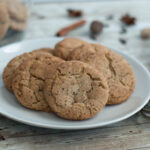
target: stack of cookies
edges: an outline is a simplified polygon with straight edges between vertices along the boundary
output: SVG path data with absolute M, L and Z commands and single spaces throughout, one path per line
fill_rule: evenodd
M 114 105 L 119 104 L 127 100 L 132 93 L 134 89 L 135 85 L 135 79 L 133 71 L 131 67 L 126 60 L 119 55 L 107 48 L 101 45 L 96 44 L 92 44 L 82 40 L 74 38 L 67 38 L 57 43 L 54 50 L 47 48 L 38 49 L 28 53 L 25 53 L 12 59 L 7 65 L 4 70 L 3 75 L 4 84 L 10 91 L 14 93 L 19 102 L 24 106 L 31 109 L 36 110 L 47 112 L 51 111 L 55 113 L 59 116 L 66 119 L 75 120 L 83 120 L 88 119 L 93 117 L 97 114 L 103 109 L 105 105 Z
M 26 6 L 18 0 L 0 0 L 0 39 L 2 39 L 4 37 L 7 32 L 9 28 L 13 30 L 20 31 L 24 30 L 26 26 L 27 18 L 28 15 Z

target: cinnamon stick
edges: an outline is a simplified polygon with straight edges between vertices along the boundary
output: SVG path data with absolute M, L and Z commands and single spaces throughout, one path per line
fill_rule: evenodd
M 63 36 L 67 34 L 69 32 L 85 24 L 86 22 L 86 20 L 81 20 L 79 21 L 64 28 L 63 28 L 59 31 L 58 32 L 56 35 L 59 36 Z

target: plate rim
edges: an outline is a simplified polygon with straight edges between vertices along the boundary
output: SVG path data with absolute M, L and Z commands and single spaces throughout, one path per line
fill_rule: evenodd
M 116 119 L 102 123 L 98 123 L 90 125 L 78 126 L 80 125 L 74 126 L 53 125 L 49 124 L 43 124 L 32 121 L 21 119 L 6 112 L 3 113 L 1 109 L 0 110 L 0 114 L 6 117 L 15 121 L 23 123 L 29 125 L 38 127 L 54 129 L 72 130 L 87 129 L 96 128 L 106 126 L 119 122 L 128 118 L 132 116 L 141 110 L 148 102 L 150 98 L 150 91 L 145 98 L 146 99 L 144 103 L 131 112 L 127 114 L 126 115 Z M 140 66 L 149 78 L 149 83 L 150 81 L 150 73 L 146 67 L 137 59 L 133 56 L 131 56 L 125 52 L 119 51 L 113 48 L 109 48 L 112 50 L 118 53 L 118 54 L 122 54 L 126 56 L 130 59 L 134 61 L 138 66 Z M 9 47 L 13 45 L 19 44 L 27 42 L 27 43 L 30 42 L 39 40 L 45 41 L 43 40 L 48 41 L 52 39 L 60 39 L 60 40 L 64 38 L 60 37 L 62 38 L 50 37 L 52 38 L 39 38 L 35 39 L 27 40 L 22 41 L 13 43 L 5 46 L 2 46 L 0 49 L 0 51 L 7 47 Z M 100 43 L 98 42 L 97 42 L 93 41 L 94 43 Z M 92 41 L 92 40 L 87 39 L 88 41 Z M 83 39 L 84 38 L 80 37 L 81 38 Z

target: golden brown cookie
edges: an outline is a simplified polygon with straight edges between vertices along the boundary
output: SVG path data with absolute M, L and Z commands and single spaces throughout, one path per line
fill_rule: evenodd
M 108 104 L 112 105 L 121 103 L 126 100 L 128 99 L 128 98 L 132 93 L 134 89 L 135 85 L 135 79 L 134 74 L 132 68 L 124 58 L 114 52 L 103 46 L 101 45 L 93 44 L 89 47 L 90 46 L 84 46 L 73 51 L 72 52 L 68 58 L 68 60 L 77 60 L 82 61 L 89 64 L 94 67 L 106 77 L 108 83 L 109 89 L 109 98 L 107 104 Z
M 9 17 L 6 5 L 4 5 L 6 4 L 0 1 L 0 40 L 4 37 L 9 27 Z
M 0 3 L 5 3 L 7 12 L 8 13 L 9 21 L 9 27 L 14 30 L 21 31 L 25 29 L 27 25 L 26 19 L 27 21 L 28 12 L 26 6 L 18 0 L 0 0 Z
M 16 71 L 16 70 L 23 61 L 30 57 L 31 57 L 33 56 L 29 53 L 25 53 L 23 54 L 18 56 L 12 59 L 7 65 L 4 70 L 3 75 L 3 79 L 4 83 L 8 90 L 12 92 L 12 81 L 15 75 Z
M 33 53 L 38 52 L 46 52 L 52 54 L 53 54 L 53 50 L 50 48 L 41 48 L 39 49 L 33 50 L 32 53 L 35 52 Z
M 18 0 L 2 0 L 5 1 L 7 4 L 8 10 L 10 18 L 15 20 L 19 22 L 23 22 L 26 21 L 28 14 L 27 7 L 22 3 Z
M 17 73 L 13 80 L 13 84 L 12 85 L 13 91 L 19 102 L 24 106 L 31 109 L 36 110 L 47 111 L 45 112 L 50 111 L 50 108 L 45 100 L 43 92 L 43 88 L 46 77 L 47 79 L 47 74 L 53 74 L 54 70 L 58 67 L 56 66 L 64 60 L 61 60 L 61 59 L 51 55 L 47 55 L 47 53 L 39 53 L 34 57 L 30 58 L 24 61 L 17 69 Z
M 21 21 L 23 22 L 12 19 L 10 19 L 10 27 L 12 30 L 21 31 L 25 29 L 27 25 L 27 22 L 23 21 L 25 22 Z
M 66 119 L 75 120 L 81 120 L 88 119 L 93 117 L 99 112 L 100 112 L 105 105 L 108 99 L 108 87 L 104 77 L 95 69 L 90 66 L 89 65 L 82 62 L 76 61 L 67 61 L 60 64 L 53 75 L 51 74 L 45 83 L 44 94 L 47 101 L 52 110 L 59 116 Z
M 65 38 L 65 39 L 56 44 L 54 51 L 53 50 L 54 55 L 59 57 L 65 60 L 66 60 L 68 56 L 71 51 L 77 48 L 82 47 L 82 45 L 87 44 L 88 44 L 88 43 L 82 40 L 75 38 Z
M 23 61 L 29 58 L 34 57 L 35 57 L 36 54 L 40 52 L 40 53 L 42 52 L 46 53 L 45 52 L 49 54 L 47 55 L 51 55 L 50 52 L 51 54 L 51 49 L 49 48 L 40 48 L 42 49 L 38 49 L 33 51 L 29 53 L 25 53 L 21 55 L 17 56 L 10 61 L 5 68 L 3 74 L 3 80 L 5 85 L 8 89 L 8 90 L 12 92 L 12 81 L 15 75 L 16 71 L 16 70 Z

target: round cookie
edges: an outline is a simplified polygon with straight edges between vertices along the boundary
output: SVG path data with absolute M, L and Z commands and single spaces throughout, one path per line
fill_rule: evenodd
M 135 79 L 134 74 L 132 68 L 124 58 L 105 47 L 101 45 L 95 44 L 91 44 L 91 46 L 87 48 L 86 46 L 79 48 L 73 51 L 72 52 L 68 58 L 68 60 L 79 60 L 89 64 L 94 67 L 105 76 L 109 87 L 109 96 L 107 104 L 112 105 L 121 103 L 126 100 L 128 99 L 128 98 L 132 93 L 134 89 L 135 85 Z
M 5 35 L 9 27 L 9 17 L 6 5 L 5 4 L 5 3 L 0 1 L 0 39 L 2 39 Z
M 60 64 L 53 75 L 49 75 L 49 77 L 45 82 L 44 94 L 47 101 L 52 110 L 59 116 L 66 119 L 75 120 L 81 120 L 88 119 L 94 116 L 99 112 L 100 112 L 105 105 L 108 99 L 108 87 L 104 77 L 95 69 L 90 66 L 89 65 L 82 62 L 76 61 L 68 61 Z
M 37 53 L 41 52 L 39 53 L 44 52 L 45 54 L 45 52 L 49 54 L 47 55 L 51 55 L 51 49 L 49 48 L 40 48 L 42 49 L 38 49 L 33 51 L 29 53 L 25 53 L 21 55 L 17 56 L 10 61 L 5 68 L 3 74 L 3 79 L 4 83 L 8 90 L 12 92 L 13 91 L 12 88 L 12 81 L 15 75 L 16 71 L 16 70 L 22 62 L 29 58 L 34 57 Z
M 9 20 L 9 27 L 14 30 L 21 31 L 25 29 L 27 25 L 27 22 L 26 22 L 28 14 L 27 13 L 27 9 L 25 5 L 19 1 L 17 0 L 0 0 L 0 2 L 1 2 L 5 3 L 6 7 L 5 7 L 7 11 Z
M 12 81 L 15 76 L 16 70 L 23 61 L 33 56 L 31 55 L 33 54 L 28 53 L 24 53 L 24 54 L 17 56 L 10 61 L 5 68 L 3 74 L 3 79 L 4 83 L 8 90 L 12 92 Z
M 3 0 L 5 1 L 7 5 L 10 18 L 19 22 L 23 22 L 26 21 L 28 14 L 27 7 L 22 3 L 18 0 Z
M 71 51 L 77 48 L 82 47 L 82 45 L 87 44 L 88 44 L 88 43 L 82 40 L 75 38 L 65 38 L 65 39 L 56 44 L 55 48 L 53 52 L 55 56 L 57 56 L 65 60 L 66 60 Z
M 28 108 L 36 110 L 45 111 L 47 112 L 50 111 L 50 108 L 45 100 L 43 92 L 44 82 L 45 84 L 45 79 L 47 78 L 47 74 L 53 74 L 54 70 L 56 69 L 58 64 L 59 64 L 64 60 L 61 60 L 61 59 L 51 55 L 47 55 L 46 53 L 39 53 L 34 57 L 30 58 L 26 60 L 21 64 L 17 70 L 16 76 L 14 78 L 12 84 L 13 91 L 19 102 L 24 106 Z

